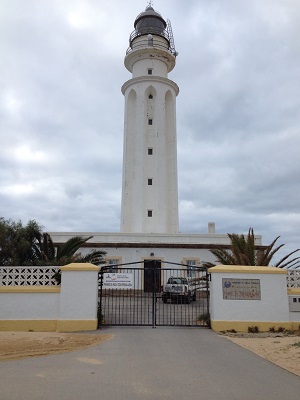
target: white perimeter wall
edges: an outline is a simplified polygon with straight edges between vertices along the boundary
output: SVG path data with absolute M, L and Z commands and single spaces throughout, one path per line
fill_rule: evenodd
M 16 320 L 20 319 L 24 320 L 39 319 L 46 319 L 50 320 L 57 319 L 59 307 L 59 299 L 60 295 L 59 292 L 55 293 L 35 293 L 33 292 L 7 293 L 0 292 L 0 320 Z M 21 287 L 19 290 L 25 289 Z
M 243 331 L 247 331 L 249 327 L 256 327 L 261 331 L 267 331 L 271 328 L 299 329 L 300 312 L 291 312 L 289 303 L 292 293 L 288 295 L 287 284 L 287 271 L 272 267 L 232 266 L 220 265 L 210 269 L 211 274 L 210 293 L 210 315 L 212 328 L 217 331 L 225 331 L 230 330 Z M 234 279 L 244 280 L 253 279 L 259 280 L 260 284 L 260 292 L 261 298 L 253 300 L 247 299 L 224 299 L 223 279 L 229 280 Z M 298 289 L 293 289 L 294 293 L 297 293 Z
M 61 287 L 37 286 L 0 286 L 0 330 L 39 331 L 78 331 L 93 330 L 97 329 L 98 323 L 97 317 L 98 295 L 98 275 L 100 268 L 94 265 L 86 263 L 82 264 L 78 263 L 61 267 L 62 278 Z

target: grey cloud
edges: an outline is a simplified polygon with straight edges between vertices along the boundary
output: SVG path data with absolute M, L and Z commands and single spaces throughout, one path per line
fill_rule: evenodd
M 279 234 L 291 249 L 298 247 L 299 237 L 299 137 L 300 116 L 299 83 L 300 46 L 299 39 L 300 6 L 296 0 L 249 1 L 237 0 L 201 2 L 194 0 L 187 2 L 161 0 L 155 7 L 163 16 L 171 19 L 177 49 L 179 53 L 176 67 L 169 77 L 180 86 L 177 107 L 180 225 L 183 232 L 207 232 L 207 221 L 215 221 L 218 233 L 245 232 L 252 225 L 266 244 Z M 120 0 L 105 3 L 92 0 L 77 2 L 66 0 L 55 2 L 46 0 L 41 3 L 3 0 L 0 21 L 0 88 L 0 131 L 1 135 L 0 178 L 0 214 L 7 218 L 27 220 L 33 218 L 45 226 L 48 231 L 119 231 L 124 101 L 120 88 L 131 76 L 122 63 L 135 17 L 146 7 L 137 0 L 126 3 Z M 23 147 L 25 157 L 19 155 Z

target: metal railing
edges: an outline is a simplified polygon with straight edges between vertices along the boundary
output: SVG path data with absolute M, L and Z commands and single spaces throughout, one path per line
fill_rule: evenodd
M 161 30 L 161 28 L 152 27 L 149 27 L 145 28 L 145 31 L 138 30 L 134 30 L 131 34 L 129 40 L 131 44 L 132 42 L 132 41 L 138 37 L 145 35 L 151 34 L 163 37 L 164 38 L 168 41 L 169 44 L 170 40 L 169 35 L 167 31 L 168 30 Z
M 176 268 L 176 263 L 163 263 L 175 266 L 161 268 L 161 260 L 145 260 L 144 263 L 133 263 L 137 264 L 144 264 L 144 267 L 132 266 L 128 264 L 112 268 L 111 266 L 102 268 L 99 274 L 99 325 L 129 325 L 150 326 L 154 327 L 159 326 L 208 326 L 207 320 L 203 320 L 209 315 L 209 302 L 208 279 L 207 270 L 196 267 L 189 271 L 181 265 Z M 184 287 L 175 287 L 173 294 L 167 293 L 166 285 L 171 276 L 185 278 L 190 283 Z
M 175 48 L 172 47 L 170 43 L 170 39 L 167 31 L 166 30 L 158 34 L 155 31 L 151 32 L 149 31 L 148 33 L 156 35 L 159 37 L 161 37 L 167 41 L 164 45 L 163 40 L 159 40 L 155 39 L 155 36 L 151 39 L 148 38 L 148 34 L 146 35 L 141 33 L 137 31 L 133 31 L 130 37 L 129 41 L 130 45 L 127 50 L 126 53 L 127 54 L 131 53 L 132 51 L 137 50 L 143 48 L 149 48 L 153 47 L 161 49 L 167 51 L 175 57 L 177 56 L 177 52 L 176 52 Z M 136 41 L 133 43 L 134 40 L 143 37 L 145 38 L 142 40 Z

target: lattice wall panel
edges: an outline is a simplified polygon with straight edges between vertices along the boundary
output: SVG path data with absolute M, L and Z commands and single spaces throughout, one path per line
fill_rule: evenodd
M 287 283 L 288 288 L 300 288 L 300 270 L 290 270 L 289 272 L 288 270 Z
M 59 268 L 57 267 L 0 267 L 0 286 L 56 286 L 58 285 L 54 277 L 55 272 L 57 272 Z

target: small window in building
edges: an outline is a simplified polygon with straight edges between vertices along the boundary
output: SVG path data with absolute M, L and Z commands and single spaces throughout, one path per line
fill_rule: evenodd
M 151 179 L 153 178 L 148 178 L 148 185 L 152 185 L 153 180 Z
M 112 273 L 116 273 L 120 272 L 120 269 L 119 265 L 121 264 L 121 259 L 119 258 L 106 258 L 105 268 L 106 266 L 105 271 Z
M 148 119 L 148 125 L 153 125 L 153 120 L 152 119 Z
M 199 258 L 185 258 L 182 263 L 187 265 L 187 277 L 190 278 L 198 278 L 199 270 L 198 268 L 199 264 Z
M 149 68 L 148 69 L 148 75 L 152 75 L 153 73 L 153 69 Z
M 153 99 L 153 95 L 151 94 L 149 94 L 148 98 L 151 99 Z
M 296 303 L 297 302 L 297 298 L 293 298 L 293 302 Z
M 148 148 L 148 155 L 153 155 L 153 148 Z
M 151 211 L 153 210 L 148 210 L 148 217 L 152 217 L 153 212 Z

